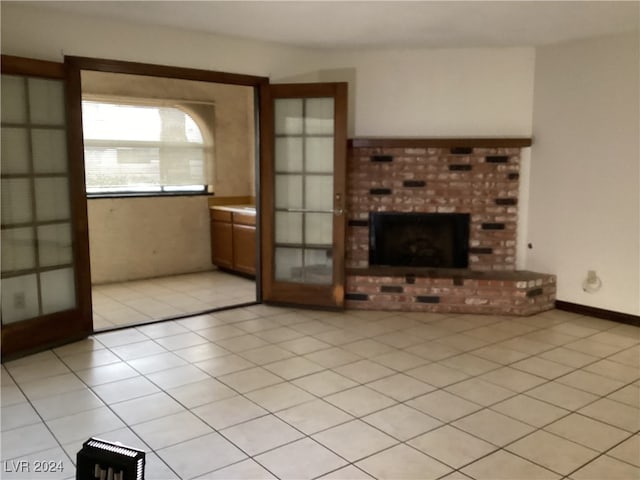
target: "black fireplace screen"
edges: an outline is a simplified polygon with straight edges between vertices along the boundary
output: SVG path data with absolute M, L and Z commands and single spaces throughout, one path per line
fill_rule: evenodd
M 468 251 L 470 214 L 440 214 L 371 212 L 369 222 L 369 264 L 373 265 L 448 268 L 468 268 Z

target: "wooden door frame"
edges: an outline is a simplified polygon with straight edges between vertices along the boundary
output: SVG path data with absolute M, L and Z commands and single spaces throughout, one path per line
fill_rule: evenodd
M 274 253 L 271 248 L 274 243 L 273 215 L 275 194 L 273 180 L 275 173 L 274 144 L 273 135 L 274 123 L 271 93 L 282 88 L 294 87 L 297 93 L 289 95 L 279 95 L 279 98 L 315 97 L 327 97 L 327 91 L 331 92 L 336 102 L 335 111 L 347 111 L 347 100 L 348 84 L 344 82 L 325 82 L 327 83 L 269 84 L 261 87 L 260 104 L 260 137 L 261 175 L 260 179 L 261 191 L 261 252 L 263 279 L 263 301 L 285 305 L 296 306 L 304 305 L 312 307 L 340 309 L 344 307 L 345 281 L 345 261 L 344 254 L 335 256 L 333 275 L 333 287 L 330 298 L 326 298 L 327 285 L 318 285 L 304 284 L 304 292 L 300 288 L 300 284 L 283 282 L 281 291 L 277 292 L 273 290 L 274 277 Z M 335 142 L 334 154 L 337 164 L 342 166 L 342 171 L 334 171 L 334 184 L 336 190 L 344 193 L 339 205 L 334 200 L 334 207 L 343 209 L 342 221 L 334 223 L 333 244 L 341 242 L 344 251 L 346 239 L 346 166 L 347 134 L 347 114 L 335 116 Z M 270 300 L 285 293 L 287 301 Z M 320 305 L 318 301 L 321 297 L 326 305 Z M 327 306 L 330 301 L 335 303 L 334 307 Z
M 1 74 L 17 75 L 62 80 L 65 87 L 66 130 L 67 140 L 71 221 L 73 236 L 73 262 L 75 282 L 76 307 L 69 310 L 39 316 L 32 319 L 2 325 L 2 360 L 27 354 L 41 349 L 84 338 L 93 333 L 90 275 L 84 170 L 82 162 L 78 160 L 77 152 L 73 147 L 76 142 L 81 123 L 73 104 L 74 91 L 75 85 L 66 64 L 6 55 L 1 55 Z
M 108 73 L 125 74 L 206 82 L 250 87 L 254 88 L 255 146 L 256 206 L 258 213 L 261 209 L 260 200 L 260 186 L 259 182 L 261 169 L 260 147 L 262 136 L 262 130 L 259 120 L 260 93 L 265 85 L 270 85 L 267 77 L 207 70 L 107 59 L 73 56 L 64 56 L 65 68 L 70 71 L 71 78 L 74 83 L 75 101 L 73 108 L 78 116 L 81 125 L 82 112 L 81 107 L 81 74 L 82 70 Z M 81 165 L 84 185 L 84 148 L 81 128 L 78 130 L 78 138 L 74 138 L 73 147 L 78 159 L 77 163 Z M 260 269 L 261 249 L 257 244 L 256 287 L 256 301 L 261 303 L 262 297 L 261 267 Z M 87 199 L 85 194 L 82 201 L 84 205 L 86 218 Z M 256 226 L 259 235 L 261 226 L 258 218 Z M 87 226 L 87 252 L 88 250 L 88 224 Z

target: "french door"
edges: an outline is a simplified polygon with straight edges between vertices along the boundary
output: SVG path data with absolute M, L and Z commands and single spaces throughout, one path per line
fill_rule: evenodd
M 1 265 L 2 287 L 1 314 L 2 359 L 88 336 L 92 331 L 91 299 L 83 171 L 81 161 L 81 144 L 75 136 L 79 130 L 79 120 L 68 100 L 74 96 L 69 91 L 74 83 L 67 75 L 63 64 L 12 57 L 2 55 L 2 109 L 1 113 L 2 167 L 1 172 L 2 194 L 1 238 L 2 261 Z
M 261 88 L 261 215 L 262 289 L 263 301 L 282 304 L 340 308 L 344 305 L 345 207 L 347 83 L 342 83 L 266 85 Z

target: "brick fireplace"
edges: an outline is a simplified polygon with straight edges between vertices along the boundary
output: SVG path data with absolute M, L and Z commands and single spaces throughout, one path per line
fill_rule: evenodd
M 555 276 L 515 270 L 520 160 L 521 149 L 531 145 L 530 139 L 355 139 L 350 141 L 347 171 L 347 197 L 348 220 L 346 254 L 347 275 L 346 296 L 347 308 L 470 313 L 492 313 L 527 315 L 552 308 L 555 298 Z M 370 216 L 371 212 L 385 212 L 439 214 L 469 214 L 468 269 L 450 269 L 404 266 L 373 266 L 369 264 Z

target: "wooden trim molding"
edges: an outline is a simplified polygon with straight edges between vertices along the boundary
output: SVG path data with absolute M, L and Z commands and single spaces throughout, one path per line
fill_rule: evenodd
M 369 138 L 357 138 L 349 139 L 348 144 L 349 148 L 356 147 L 373 148 L 377 147 L 396 148 L 445 148 L 466 147 L 489 148 L 517 148 L 530 147 L 532 144 L 532 138 L 435 138 L 394 138 L 373 137 Z
M 41 60 L 37 60 L 26 58 L 2 54 L 1 57 L 1 70 L 3 74 L 15 74 L 38 77 L 63 79 L 65 76 L 65 71 L 64 64 L 55 62 Z
M 211 82 L 255 87 L 268 82 L 268 78 L 257 76 L 180 67 L 114 60 L 71 56 L 65 56 L 65 62 L 80 70 L 87 70 L 116 73 L 162 77 Z
M 640 316 L 593 307 L 564 301 L 556 300 L 555 305 L 556 309 L 570 312 L 618 322 L 635 326 L 640 326 Z

